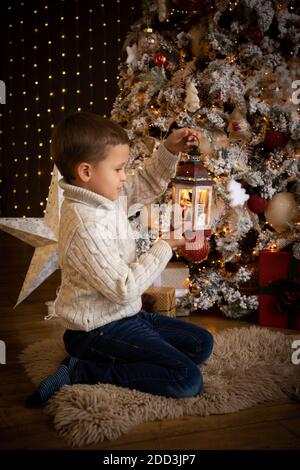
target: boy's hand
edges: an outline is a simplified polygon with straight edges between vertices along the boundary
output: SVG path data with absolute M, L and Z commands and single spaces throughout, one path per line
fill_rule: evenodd
M 184 237 L 178 238 L 179 237 L 174 237 L 174 232 L 170 232 L 169 237 L 171 238 L 163 238 L 161 239 L 167 242 L 172 249 L 175 249 L 182 246 L 185 246 L 186 241 L 185 241 Z
M 183 129 L 178 129 L 172 132 L 167 138 L 164 143 L 164 145 L 169 152 L 173 154 L 177 154 L 180 152 L 188 152 L 192 146 L 199 146 L 200 141 L 201 137 L 201 133 L 193 129 L 185 128 L 181 128 Z
M 164 233 L 162 237 L 160 237 L 160 238 L 168 243 L 172 249 L 175 249 L 181 246 L 185 246 L 186 241 L 182 233 L 182 227 L 179 227 L 175 229 L 171 229 L 171 231 L 167 233 Z

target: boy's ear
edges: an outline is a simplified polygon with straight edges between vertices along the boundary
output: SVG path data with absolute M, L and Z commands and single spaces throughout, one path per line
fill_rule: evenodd
M 90 180 L 92 172 L 91 169 L 91 164 L 90 164 L 86 162 L 80 162 L 76 168 L 76 172 L 78 177 L 82 182 L 86 183 Z

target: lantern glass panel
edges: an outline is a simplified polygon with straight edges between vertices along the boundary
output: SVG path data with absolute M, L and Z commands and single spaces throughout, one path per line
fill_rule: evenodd
M 196 222 L 195 220 L 196 230 L 198 230 L 204 228 L 204 227 L 208 226 L 209 222 L 208 218 L 209 216 L 209 190 L 208 188 L 204 189 L 199 188 L 197 197 L 196 212 Z
M 179 191 L 179 199 L 180 209 L 181 219 L 184 224 L 184 230 L 191 230 L 193 226 L 193 188 L 180 188 Z

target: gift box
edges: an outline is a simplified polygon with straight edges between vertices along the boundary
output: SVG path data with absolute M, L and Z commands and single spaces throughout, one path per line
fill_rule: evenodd
M 182 289 L 187 287 L 187 281 L 189 277 L 189 269 L 184 263 L 180 262 L 170 262 L 166 267 L 159 277 L 154 281 L 153 285 L 157 287 L 173 287 L 177 289 Z
M 176 317 L 176 303 L 175 288 L 171 287 L 158 287 L 152 286 L 146 290 L 142 297 L 143 307 L 143 311 L 154 312 L 171 317 Z
M 259 258 L 259 325 L 293 329 L 300 330 L 300 263 L 288 252 L 267 250 L 261 252 Z

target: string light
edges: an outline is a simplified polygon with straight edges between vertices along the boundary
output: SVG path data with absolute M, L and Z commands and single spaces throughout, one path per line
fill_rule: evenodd
M 41 118 L 40 105 L 40 95 L 39 84 L 40 86 L 38 63 L 39 65 L 38 56 L 38 49 L 39 41 L 38 36 L 34 38 L 35 43 L 33 46 L 33 52 L 34 66 L 33 77 L 36 88 L 35 89 L 35 96 L 34 100 L 35 104 L 35 114 L 36 120 L 35 129 L 38 129 L 38 133 L 42 134 L 42 128 L 40 118 Z M 40 24 L 43 24 L 47 21 L 42 21 L 42 11 L 34 10 L 34 23 L 35 21 L 34 33 L 38 33 L 40 28 L 36 27 Z M 41 181 L 39 177 L 35 182 L 36 191 L 41 195 Z M 38 149 L 37 154 L 43 146 L 43 142 L 40 140 L 43 135 L 39 135 L 38 139 L 33 139 L 37 142 Z M 35 157 L 37 162 L 37 174 L 41 173 L 41 160 Z M 47 62 L 50 63 L 52 58 L 48 55 Z M 29 201 L 27 198 L 27 206 L 29 206 Z
M 107 79 L 106 57 L 107 45 L 107 36 L 106 23 L 105 19 L 106 19 L 104 7 L 104 5 L 102 2 L 101 7 L 101 13 L 102 29 L 103 41 L 102 56 L 103 76 Z M 106 88 L 107 80 L 106 82 L 104 80 L 103 91 L 103 100 L 106 101 L 105 99 L 107 92 L 107 86 Z M 104 107 L 105 110 L 104 117 L 107 117 L 106 110 L 106 103 Z
M 66 80 L 65 61 L 65 40 L 64 19 L 64 3 L 62 0 L 60 8 L 60 23 L 61 23 L 60 27 L 61 51 L 62 51 L 60 55 L 61 57 L 61 68 L 62 72 L 61 85 L 61 108 L 60 106 L 61 111 L 65 111 L 65 103 L 66 87 L 65 78 Z
M 103 2 L 89 2 L 87 6 L 89 17 L 86 25 L 81 22 L 81 2 L 75 1 L 74 16 L 68 16 L 68 26 L 71 19 L 75 28 L 66 29 L 67 9 L 67 1 L 61 0 L 58 9 L 44 2 L 31 6 L 30 15 L 25 10 L 25 2 L 21 2 L 16 10 L 13 4 L 6 7 L 8 11 L 8 52 L 6 68 L 9 82 L 8 93 L 12 106 L 6 108 L 7 120 L 6 142 L 8 142 L 12 153 L 10 159 L 13 170 L 14 181 L 20 180 L 20 186 L 10 184 L 10 209 L 15 213 L 21 210 L 29 216 L 38 216 L 30 213 L 40 207 L 45 189 L 45 180 L 48 174 L 49 154 L 49 134 L 55 126 L 54 112 L 64 113 L 68 107 L 69 93 L 73 94 L 72 98 L 78 111 L 86 105 L 91 109 L 101 106 L 106 116 L 110 107 L 110 97 L 109 90 L 111 83 L 108 67 L 111 63 L 108 50 L 111 40 L 116 41 L 119 51 L 121 51 L 122 34 L 121 33 L 121 0 L 110 0 L 114 9 L 114 19 L 108 13 L 112 10 Z M 19 104 L 23 108 L 20 123 L 22 138 L 17 137 L 13 117 Z M 88 60 L 83 60 L 83 51 L 80 44 L 81 30 L 88 34 Z M 134 0 L 129 3 L 127 22 L 131 25 L 134 21 Z M 75 59 L 73 64 L 67 65 L 69 51 L 67 47 L 69 41 L 74 45 L 72 55 Z M 32 187 L 28 187 L 33 168 L 37 181 Z M 88 80 L 83 91 L 81 77 L 83 73 Z M 46 64 L 46 74 L 41 69 L 41 57 L 44 53 L 43 64 Z M 115 36 L 109 41 L 112 20 Z M 100 93 L 100 100 L 95 98 L 95 92 Z M 98 82 L 98 76 L 102 77 L 101 83 Z M 46 83 L 43 82 L 42 76 L 46 78 Z M 19 47 L 19 54 L 14 53 Z M 120 52 L 117 60 L 121 60 Z M 19 80 L 16 87 L 14 81 Z M 0 139 L 3 137 L 0 129 Z M 0 185 L 3 180 L 0 175 Z M 87 9 L 84 3 L 82 8 Z M 34 198 L 35 202 L 30 201 Z
M 13 77 L 13 70 L 12 66 L 13 62 L 12 55 L 13 57 L 13 43 L 12 38 L 17 36 L 16 35 L 13 28 L 13 26 L 10 22 L 8 30 L 8 42 L 9 46 L 8 55 L 12 57 L 9 58 L 9 78 L 12 79 Z M 12 147 L 15 147 L 15 127 L 12 121 L 12 111 L 10 108 L 8 113 L 9 119 L 8 127 L 10 134 L 8 137 L 12 143 Z M 16 196 L 17 192 L 16 190 L 12 192 L 12 206 L 14 210 L 18 209 L 17 200 Z M 13 168 L 14 175 L 14 179 L 18 178 L 18 173 L 16 173 L 16 167 Z M 15 15 L 10 7 L 11 22 Z M 13 96 L 10 93 L 9 96 Z M 16 163 L 18 162 L 13 162 Z
M 75 37 L 76 41 L 75 40 L 76 48 L 76 89 L 79 90 L 81 89 L 80 76 L 80 59 L 79 61 L 80 55 L 78 49 L 79 45 L 79 41 L 80 37 L 79 32 L 79 2 L 76 2 L 76 18 L 75 16 L 76 33 Z M 79 96 L 78 92 L 75 96 Z
M 93 100 L 93 85 L 92 80 L 93 80 L 92 76 L 93 48 L 92 43 L 93 45 L 92 39 L 93 25 L 92 21 L 93 13 L 93 9 L 89 8 L 89 29 L 88 27 L 89 34 L 88 36 L 89 40 L 89 57 L 88 66 L 89 86 L 89 106 L 92 107 L 94 103 Z

